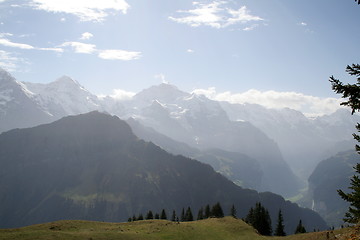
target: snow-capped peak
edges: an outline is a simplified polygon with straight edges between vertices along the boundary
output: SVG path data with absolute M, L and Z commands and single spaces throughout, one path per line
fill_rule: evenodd
M 151 88 L 145 89 L 143 90 L 134 96 L 134 99 L 142 101 L 150 102 L 153 100 L 159 100 L 160 102 L 173 103 L 179 98 L 189 96 L 189 93 L 184 92 L 180 90 L 175 86 L 167 83 L 162 83 L 162 84 L 150 87 Z

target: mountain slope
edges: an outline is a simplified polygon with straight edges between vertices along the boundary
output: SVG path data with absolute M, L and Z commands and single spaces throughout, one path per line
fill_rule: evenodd
M 236 184 L 246 188 L 256 189 L 260 189 L 262 184 L 262 178 L 264 174 L 258 161 L 240 153 L 226 151 L 219 149 L 200 150 L 189 146 L 187 144 L 176 141 L 164 135 L 157 132 L 152 128 L 144 126 L 132 118 L 131 118 L 126 121 L 131 127 L 135 135 L 146 141 L 150 141 L 159 146 L 168 152 L 176 155 L 178 154 L 198 160 L 201 162 L 209 164 L 218 172 L 225 176 Z
M 69 115 L 74 115 L 82 113 L 85 113 L 96 110 L 101 110 L 98 98 L 92 94 L 83 87 L 77 82 L 69 77 L 63 76 L 55 81 L 47 84 L 34 83 L 26 82 L 23 83 L 28 89 L 36 95 L 36 99 L 41 105 L 45 109 L 57 118 Z
M 358 163 L 359 156 L 353 149 L 352 151 L 342 152 L 334 156 L 320 162 L 309 178 L 309 187 L 308 198 L 313 200 L 312 204 L 312 208 L 321 214 L 328 223 L 335 226 L 339 226 L 343 224 L 342 220 L 346 211 L 348 210 L 349 204 L 340 197 L 337 192 L 338 189 L 342 189 L 343 191 L 347 192 L 350 185 L 350 177 L 354 175 L 354 171 L 353 167 Z
M 42 123 L 46 123 L 55 120 L 52 115 L 44 110 L 34 99 L 34 94 L 27 90 L 25 86 L 21 83 L 17 81 L 8 73 L 4 70 L 0 68 L 0 132 L 15 128 L 31 127 Z
M 285 196 L 291 196 L 297 192 L 300 187 L 300 182 L 284 160 L 280 151 L 276 143 L 260 130 L 250 123 L 242 121 L 231 121 L 219 103 L 202 96 L 191 94 L 187 94 L 168 84 L 162 84 L 144 90 L 137 94 L 129 104 L 129 106 L 138 106 L 135 108 L 128 108 L 128 113 L 121 116 L 123 118 L 128 117 L 132 117 L 143 125 L 150 127 L 162 134 L 167 136 L 176 141 L 184 143 L 199 150 L 216 149 L 244 154 L 254 159 L 260 163 L 261 169 L 263 176 L 257 190 L 264 191 L 270 191 L 281 194 Z
M 221 102 L 221 105 L 227 113 L 230 119 L 234 121 L 239 120 L 251 122 L 255 126 L 260 129 L 268 136 L 276 141 L 285 159 L 294 171 L 304 180 L 306 180 L 319 162 L 325 158 L 331 157 L 340 151 L 344 151 L 353 148 L 354 142 L 352 139 L 352 134 L 355 130 L 356 123 L 360 121 L 360 117 L 356 115 L 351 115 L 349 110 L 345 109 L 341 109 L 332 114 L 319 117 L 314 119 L 308 118 L 298 111 L 290 109 L 268 109 L 262 106 L 254 104 L 231 104 L 227 102 Z
M 263 202 L 273 216 L 282 208 L 289 230 L 294 229 L 300 217 L 309 229 L 326 227 L 325 223 L 315 212 L 300 208 L 295 204 L 286 201 L 280 196 L 270 193 L 260 193 L 240 188 L 215 171 L 209 166 L 188 158 L 169 154 L 154 144 L 137 139 L 127 124 L 116 117 L 96 112 L 64 118 L 53 123 L 32 128 L 11 130 L 0 135 L 0 227 L 13 227 L 62 219 L 86 219 L 108 221 L 123 221 L 134 214 L 144 213 L 150 209 L 159 212 L 163 208 L 180 212 L 181 208 L 191 206 L 195 211 L 202 206 L 220 201 L 225 209 L 229 209 L 232 204 L 236 205 L 240 217 L 244 217 L 249 208 L 259 201 Z

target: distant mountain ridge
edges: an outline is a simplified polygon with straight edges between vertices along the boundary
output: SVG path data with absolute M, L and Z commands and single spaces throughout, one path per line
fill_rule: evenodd
M 314 212 L 300 208 L 295 204 L 286 201 L 280 196 L 270 193 L 259 193 L 255 191 L 240 188 L 215 171 L 210 166 L 182 156 L 171 155 L 152 143 L 138 139 L 133 133 L 129 125 L 117 117 L 97 112 L 92 112 L 82 115 L 66 117 L 52 123 L 25 129 L 16 129 L 0 134 L 0 196 L 0 227 L 14 227 L 62 219 L 81 219 L 111 221 L 124 221 L 130 216 L 151 210 L 159 212 L 163 207 L 169 211 L 175 209 L 179 214 L 182 207 L 190 206 L 195 210 L 207 204 L 213 204 L 218 201 L 222 203 L 224 210 L 230 209 L 232 204 L 236 205 L 239 217 L 243 217 L 258 200 L 269 209 L 271 215 L 275 217 L 279 209 L 282 209 L 286 223 L 287 231 L 292 232 L 300 218 L 309 229 L 325 229 L 327 224 Z
M 95 110 L 104 111 L 118 116 L 123 119 L 133 118 L 140 124 L 174 140 L 175 144 L 180 143 L 201 151 L 215 149 L 242 154 L 260 163 L 262 174 L 258 175 L 256 189 L 263 191 L 271 191 L 289 196 L 297 192 L 301 185 L 293 172 L 294 171 L 305 179 L 320 160 L 339 151 L 350 149 L 352 145 L 351 134 L 354 122 L 358 121 L 358 116 L 351 117 L 345 112 L 340 111 L 329 116 L 320 117 L 314 120 L 307 118 L 299 112 L 292 110 L 279 110 L 267 109 L 258 105 L 245 104 L 241 105 L 213 101 L 203 96 L 187 93 L 170 84 L 162 84 L 148 88 L 135 95 L 131 100 L 120 101 L 110 97 L 99 98 L 88 91 L 77 82 L 68 77 L 63 77 L 52 83 L 42 84 L 18 82 L 7 72 L 0 70 L 0 133 L 14 128 L 29 127 L 50 122 L 65 116 L 84 113 Z M 4 84 L 4 80 L 12 82 L 16 89 L 17 95 L 12 94 L 12 89 L 9 84 Z M 154 135 L 146 136 L 141 136 L 155 142 Z M 168 152 L 175 148 L 167 144 Z M 235 182 L 241 182 L 245 179 L 231 179 Z M 216 163 L 212 161 L 212 166 L 217 168 Z M 195 155 L 183 153 L 188 156 L 192 157 Z
M 332 226 L 339 227 L 344 224 L 342 219 L 343 219 L 350 205 L 339 196 L 337 192 L 338 188 L 348 193 L 350 187 L 351 179 L 355 172 L 353 168 L 359 161 L 359 154 L 354 150 L 342 152 L 337 154 L 320 162 L 308 179 L 309 183 L 309 188 L 307 193 L 301 202 L 302 205 L 311 208 L 316 211 Z

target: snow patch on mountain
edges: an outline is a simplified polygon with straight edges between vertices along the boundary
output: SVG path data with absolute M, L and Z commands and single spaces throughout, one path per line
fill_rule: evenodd
M 49 112 L 50 112 L 55 116 L 63 117 L 62 116 L 79 114 L 88 112 L 96 110 L 101 110 L 98 97 L 92 94 L 83 87 L 76 81 L 66 76 L 63 76 L 55 81 L 47 84 L 33 83 L 25 82 L 24 85 L 34 93 L 36 94 L 36 99 L 38 103 L 42 106 Z

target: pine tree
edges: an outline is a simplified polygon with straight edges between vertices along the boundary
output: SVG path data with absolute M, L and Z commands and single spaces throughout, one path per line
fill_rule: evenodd
M 305 228 L 302 224 L 302 220 L 300 219 L 299 223 L 296 228 L 295 233 L 295 234 L 306 233 L 306 229 Z
M 142 213 L 141 215 L 140 213 L 137 219 L 138 220 L 144 220 Z
M 160 219 L 160 216 L 157 212 L 154 217 L 154 219 Z
M 206 205 L 205 209 L 205 213 L 204 218 L 209 218 L 211 215 L 210 205 L 208 205 L 210 204 Z
M 251 207 L 245 219 L 245 222 L 251 225 L 252 225 L 252 224 L 255 220 L 254 213 L 254 209 Z
M 198 212 L 197 220 L 201 220 L 204 219 L 204 211 L 202 207 L 201 207 Z
M 283 217 L 281 210 L 279 210 L 277 224 L 275 232 L 275 234 L 273 235 L 278 236 L 286 236 L 286 234 L 284 230 Z
M 148 212 L 146 216 L 146 218 L 147 220 L 155 218 L 154 217 L 152 211 L 151 210 L 149 211 Z
M 182 210 L 181 217 L 180 221 L 182 222 L 185 221 L 185 212 L 184 207 Z
M 188 207 L 185 215 L 185 221 L 193 221 L 193 215 L 190 207 Z
M 160 216 L 160 219 L 166 220 L 167 218 L 167 217 L 166 213 L 164 209 L 163 208 Z
M 171 221 L 175 222 L 176 220 L 176 213 L 174 209 L 172 213 Z
M 256 203 L 255 208 L 251 208 L 245 220 L 248 224 L 252 225 L 259 233 L 259 234 L 264 235 L 270 236 L 272 234 L 271 219 L 268 210 L 266 209 L 259 203 L 260 202 Z
M 337 93 L 342 94 L 342 98 L 346 98 L 348 100 L 341 103 L 341 105 L 348 106 L 352 108 L 352 115 L 356 112 L 360 111 L 360 64 L 352 64 L 352 66 L 347 65 L 346 71 L 351 75 L 357 77 L 357 84 L 348 84 L 344 85 L 340 80 L 336 79 L 332 76 L 330 77 L 330 81 L 332 85 L 332 89 Z M 360 180 L 359 176 L 360 172 L 360 163 L 357 163 L 354 168 L 356 173 L 351 179 L 350 187 L 349 188 L 353 192 L 347 193 L 341 190 L 338 190 L 339 195 L 346 201 L 350 203 L 350 206 L 347 213 L 345 215 L 344 221 L 350 223 L 358 223 L 360 220 Z M 360 136 L 356 134 L 353 134 L 355 140 L 360 141 Z M 357 144 L 355 148 L 360 155 L 360 146 Z M 359 133 L 360 131 L 360 124 L 357 122 L 356 128 Z
M 234 205 L 235 204 L 233 204 L 230 210 L 230 215 L 235 218 L 237 218 L 236 214 L 237 212 L 236 213 L 236 209 Z
M 132 220 L 133 221 L 137 221 L 137 219 L 135 215 L 133 215 Z
M 216 218 L 220 218 L 224 217 L 224 214 L 221 206 L 219 202 L 217 202 L 212 208 L 211 212 L 211 216 Z

